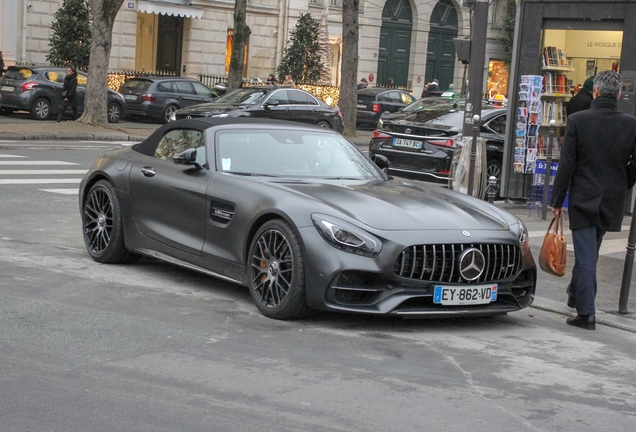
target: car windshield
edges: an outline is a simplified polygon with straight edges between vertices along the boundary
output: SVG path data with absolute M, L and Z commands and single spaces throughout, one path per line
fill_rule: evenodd
M 152 81 L 145 79 L 133 79 L 135 78 L 127 80 L 121 87 L 123 89 L 130 89 L 147 90 L 150 86 L 152 83 Z
M 23 80 L 28 78 L 32 76 L 34 72 L 30 69 L 26 68 L 10 68 L 5 72 L 5 77 L 17 80 Z
M 232 91 L 224 95 L 216 100 L 217 103 L 230 103 L 251 104 L 255 104 L 262 100 L 269 90 L 270 89 L 258 88 L 240 88 Z
M 316 131 L 294 130 L 251 129 L 249 130 L 224 130 L 216 132 L 216 142 L 217 170 L 237 175 L 280 177 L 295 177 L 329 179 L 378 180 L 383 178 L 374 164 L 370 161 L 347 140 L 337 135 Z

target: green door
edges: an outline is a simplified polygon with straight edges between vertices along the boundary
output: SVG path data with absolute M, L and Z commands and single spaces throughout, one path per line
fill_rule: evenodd
M 377 84 L 381 86 L 386 84 L 389 78 L 393 78 L 395 86 L 406 87 L 408 79 L 408 70 L 410 58 L 410 52 L 412 25 L 412 12 L 408 0 L 388 0 L 384 6 L 382 18 L 382 25 L 380 33 L 378 60 L 378 69 Z
M 458 25 L 457 12 L 452 3 L 448 0 L 441 0 L 436 5 L 431 16 L 431 25 L 429 35 L 426 66 L 425 81 L 427 83 L 438 78 L 441 90 L 447 89 L 454 79 L 455 51 L 453 40 L 458 34 Z

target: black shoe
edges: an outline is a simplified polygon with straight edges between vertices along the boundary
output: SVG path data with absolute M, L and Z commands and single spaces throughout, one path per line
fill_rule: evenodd
M 575 308 L 576 306 L 576 297 L 572 295 L 568 294 L 567 306 L 570 308 Z
M 579 315 L 572 317 L 567 318 L 566 323 L 569 325 L 576 326 L 584 329 L 591 330 L 595 330 L 595 315 L 584 315 L 583 316 Z

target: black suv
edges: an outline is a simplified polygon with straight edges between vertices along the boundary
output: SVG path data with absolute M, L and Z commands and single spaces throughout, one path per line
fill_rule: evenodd
M 394 113 L 416 101 L 416 98 L 410 93 L 404 90 L 374 87 L 368 88 L 357 90 L 357 110 L 356 125 L 360 127 L 368 127 L 375 128 L 380 118 L 385 114 Z
M 191 105 L 214 101 L 218 96 L 216 92 L 206 86 L 196 79 L 184 77 L 147 76 L 130 78 L 118 89 L 124 96 L 129 118 L 141 117 L 160 122 L 167 123 L 177 110 Z
M 66 68 L 42 65 L 38 66 L 15 65 L 8 68 L 6 74 L 0 78 L 1 111 L 3 115 L 9 115 L 15 111 L 22 110 L 30 112 L 32 118 L 39 120 L 44 120 L 56 115 L 62 105 L 62 92 L 64 80 L 66 76 Z M 107 101 L 108 111 L 108 122 L 115 123 L 125 116 L 125 104 L 123 96 L 112 89 L 108 89 Z M 86 73 L 82 71 L 77 71 L 77 79 L 78 113 L 83 112 L 86 86 L 88 78 Z

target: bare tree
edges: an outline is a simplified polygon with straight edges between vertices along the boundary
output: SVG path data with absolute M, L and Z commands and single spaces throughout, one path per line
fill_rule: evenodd
M 339 104 L 343 117 L 345 127 L 344 130 L 344 135 L 349 136 L 356 136 L 357 89 L 358 53 L 359 27 L 358 21 L 359 7 L 359 0 L 343 0 L 343 44 L 341 74 L 341 83 Z
M 245 45 L 247 40 L 251 33 L 251 29 L 246 23 L 246 14 L 247 0 L 236 0 L 234 11 L 234 31 L 232 45 L 232 51 L 231 55 L 227 91 L 240 87 L 243 77 L 243 64 Z
M 86 89 L 85 106 L 84 112 L 78 121 L 85 123 L 102 125 L 107 123 L 107 91 L 108 69 L 112 43 L 112 31 L 115 18 L 124 0 L 87 0 L 92 11 L 93 19 L 91 26 L 92 37 L 88 72 L 89 78 Z

